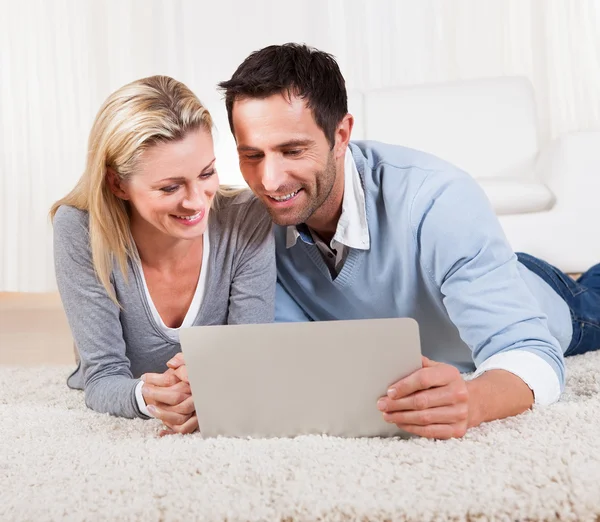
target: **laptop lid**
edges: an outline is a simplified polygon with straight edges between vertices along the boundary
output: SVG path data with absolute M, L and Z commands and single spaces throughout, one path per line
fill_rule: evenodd
M 186 363 L 201 433 L 206 437 L 218 436 L 247 437 L 280 437 L 314 434 L 349 437 L 405 435 L 393 424 L 386 423 L 376 405 L 378 399 L 387 393 L 388 386 L 422 367 L 418 324 L 411 318 L 382 319 L 241 325 L 198 326 L 180 329 L 180 340 Z

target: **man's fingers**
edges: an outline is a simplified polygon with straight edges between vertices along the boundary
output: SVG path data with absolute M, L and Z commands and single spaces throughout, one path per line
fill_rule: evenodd
M 412 425 L 411 424 L 405 425 L 399 424 L 398 427 L 406 432 L 423 437 L 435 439 L 440 439 L 445 440 L 453 438 L 461 438 L 467 433 L 467 426 L 465 422 L 461 424 L 455 424 L 451 425 L 443 424 L 434 424 L 426 426 Z
M 169 368 L 176 369 L 185 364 L 184 357 L 182 352 L 179 352 L 171 359 L 166 363 Z
M 387 396 L 392 399 L 398 399 L 409 395 L 421 390 L 426 390 L 435 387 L 445 386 L 454 380 L 461 378 L 460 373 L 455 367 L 445 364 L 436 364 L 435 366 L 422 368 L 394 384 L 388 390 Z
M 468 415 L 468 404 L 459 404 L 452 406 L 446 406 L 424 410 L 416 411 L 384 412 L 383 417 L 386 422 L 398 425 L 414 425 L 423 426 L 441 424 L 450 424 L 466 422 Z
M 174 372 L 166 372 L 161 374 L 157 373 L 146 373 L 141 376 L 141 380 L 148 384 L 155 386 L 167 387 L 175 385 L 179 380 Z
M 377 405 L 381 411 L 389 412 L 411 410 L 422 410 L 450 405 L 460 403 L 467 403 L 468 399 L 468 390 L 464 382 L 459 381 L 455 381 L 446 386 L 438 387 L 420 391 L 399 399 L 391 399 L 388 397 L 381 398 Z

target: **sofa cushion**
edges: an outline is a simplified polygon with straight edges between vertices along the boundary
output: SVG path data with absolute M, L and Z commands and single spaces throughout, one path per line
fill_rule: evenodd
M 477 180 L 491 202 L 495 212 L 498 215 L 518 214 L 543 211 L 550 209 L 553 205 L 555 200 L 554 196 L 546 185 L 533 181 L 522 181 L 510 179 L 488 179 Z
M 363 101 L 354 93 L 349 102 L 359 120 L 361 113 L 365 121 L 364 127 L 352 135 L 359 136 L 362 129 L 365 139 L 400 145 L 430 153 L 458 167 L 477 179 L 502 177 L 506 179 L 520 177 L 521 173 L 533 168 L 539 152 L 533 87 L 527 77 L 498 77 L 436 84 L 398 87 L 364 91 Z

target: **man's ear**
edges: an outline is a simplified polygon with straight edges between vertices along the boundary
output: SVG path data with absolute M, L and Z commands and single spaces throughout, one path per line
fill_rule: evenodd
M 108 167 L 106 174 L 107 181 L 109 188 L 114 195 L 119 198 L 125 200 L 129 200 L 129 194 L 124 190 L 122 181 L 116 172 L 112 168 Z
M 334 153 L 336 158 L 342 157 L 345 155 L 348 144 L 350 140 L 354 122 L 354 119 L 352 115 L 348 113 L 336 127 Z

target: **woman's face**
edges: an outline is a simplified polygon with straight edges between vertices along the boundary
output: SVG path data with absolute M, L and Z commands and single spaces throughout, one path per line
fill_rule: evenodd
M 132 207 L 132 225 L 137 227 L 149 225 L 161 233 L 177 239 L 194 239 L 200 237 L 206 229 L 208 214 L 214 197 L 219 187 L 219 180 L 215 168 L 215 158 L 211 133 L 203 128 L 189 133 L 181 140 L 156 144 L 142 153 L 137 172 L 121 187 Z

